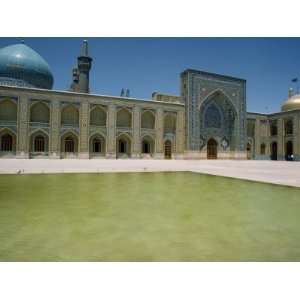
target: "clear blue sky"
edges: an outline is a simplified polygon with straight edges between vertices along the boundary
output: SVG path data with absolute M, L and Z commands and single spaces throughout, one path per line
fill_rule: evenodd
M 243 78 L 247 80 L 247 110 L 261 112 L 275 112 L 280 110 L 280 104 L 287 96 L 288 87 L 292 85 L 291 78 L 300 77 L 300 38 L 295 38 L 88 38 L 90 54 L 93 58 L 93 64 L 90 76 L 90 87 L 92 93 L 112 95 L 119 95 L 122 88 L 129 88 L 133 97 L 150 98 L 153 91 L 157 91 L 179 95 L 180 83 L 179 75 L 184 69 L 191 68 Z M 63 90 L 67 89 L 71 82 L 71 71 L 76 61 L 83 38 L 25 38 L 25 43 L 31 47 L 44 57 L 50 66 L 54 77 L 54 89 Z M 0 38 L 0 47 L 15 43 L 21 40 L 17 38 Z

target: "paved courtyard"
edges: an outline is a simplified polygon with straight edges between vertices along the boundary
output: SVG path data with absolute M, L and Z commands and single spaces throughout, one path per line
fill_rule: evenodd
M 150 160 L 121 159 L 117 160 L 97 159 L 86 160 L 78 159 L 51 160 L 47 159 L 33 159 L 29 160 L 21 159 L 0 159 L 0 174 L 23 174 L 56 173 L 83 173 L 106 172 L 140 172 L 175 171 L 186 171 L 244 179 L 270 183 L 300 187 L 300 162 L 272 161 L 255 161 L 250 160 L 246 161 L 228 160 Z

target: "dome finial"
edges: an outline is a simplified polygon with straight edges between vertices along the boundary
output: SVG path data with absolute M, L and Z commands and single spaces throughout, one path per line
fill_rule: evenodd
M 293 88 L 290 87 L 288 91 L 288 98 L 291 98 L 293 95 Z

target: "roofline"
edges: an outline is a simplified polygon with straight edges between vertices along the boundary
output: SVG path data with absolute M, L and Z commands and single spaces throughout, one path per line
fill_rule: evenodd
M 180 74 L 183 75 L 186 73 L 194 73 L 202 75 L 206 75 L 215 76 L 222 78 L 231 79 L 231 80 L 240 81 L 244 83 L 246 83 L 246 80 L 241 78 L 230 76 L 222 74 L 215 73 L 199 70 L 193 69 L 189 69 L 189 68 L 185 70 Z
M 0 85 L 0 89 L 5 89 L 9 90 L 10 89 L 14 89 L 21 90 L 27 92 L 25 91 L 31 92 L 29 91 L 35 92 L 50 93 L 67 95 L 71 95 L 85 97 L 94 97 L 113 98 L 117 100 L 130 101 L 136 101 L 150 103 L 173 105 L 186 106 L 182 103 L 170 102 L 162 101 L 158 101 L 151 99 L 131 98 L 118 96 L 104 95 L 100 94 L 82 93 L 69 91 L 53 90 L 35 88 L 23 87 L 8 86 Z

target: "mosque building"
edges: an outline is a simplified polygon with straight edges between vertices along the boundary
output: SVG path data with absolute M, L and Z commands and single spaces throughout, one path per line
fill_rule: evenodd
M 121 96 L 98 95 L 91 93 L 89 86 L 89 75 L 93 60 L 89 55 L 87 41 L 83 41 L 77 61 L 77 67 L 72 70 L 73 79 L 68 91 L 52 90 L 54 79 L 48 64 L 38 53 L 23 43 L 12 45 L 0 49 L 0 157 L 5 158 L 47 158 L 51 159 L 68 158 L 97 158 L 214 159 L 245 159 L 300 160 L 300 95 L 294 93 L 290 89 L 288 99 L 283 103 L 281 112 L 270 114 L 246 113 L 246 80 L 229 76 L 188 69 L 181 73 L 181 94 L 177 96 L 154 92 L 151 99 L 139 99 L 130 97 L 129 91 L 122 91 Z

